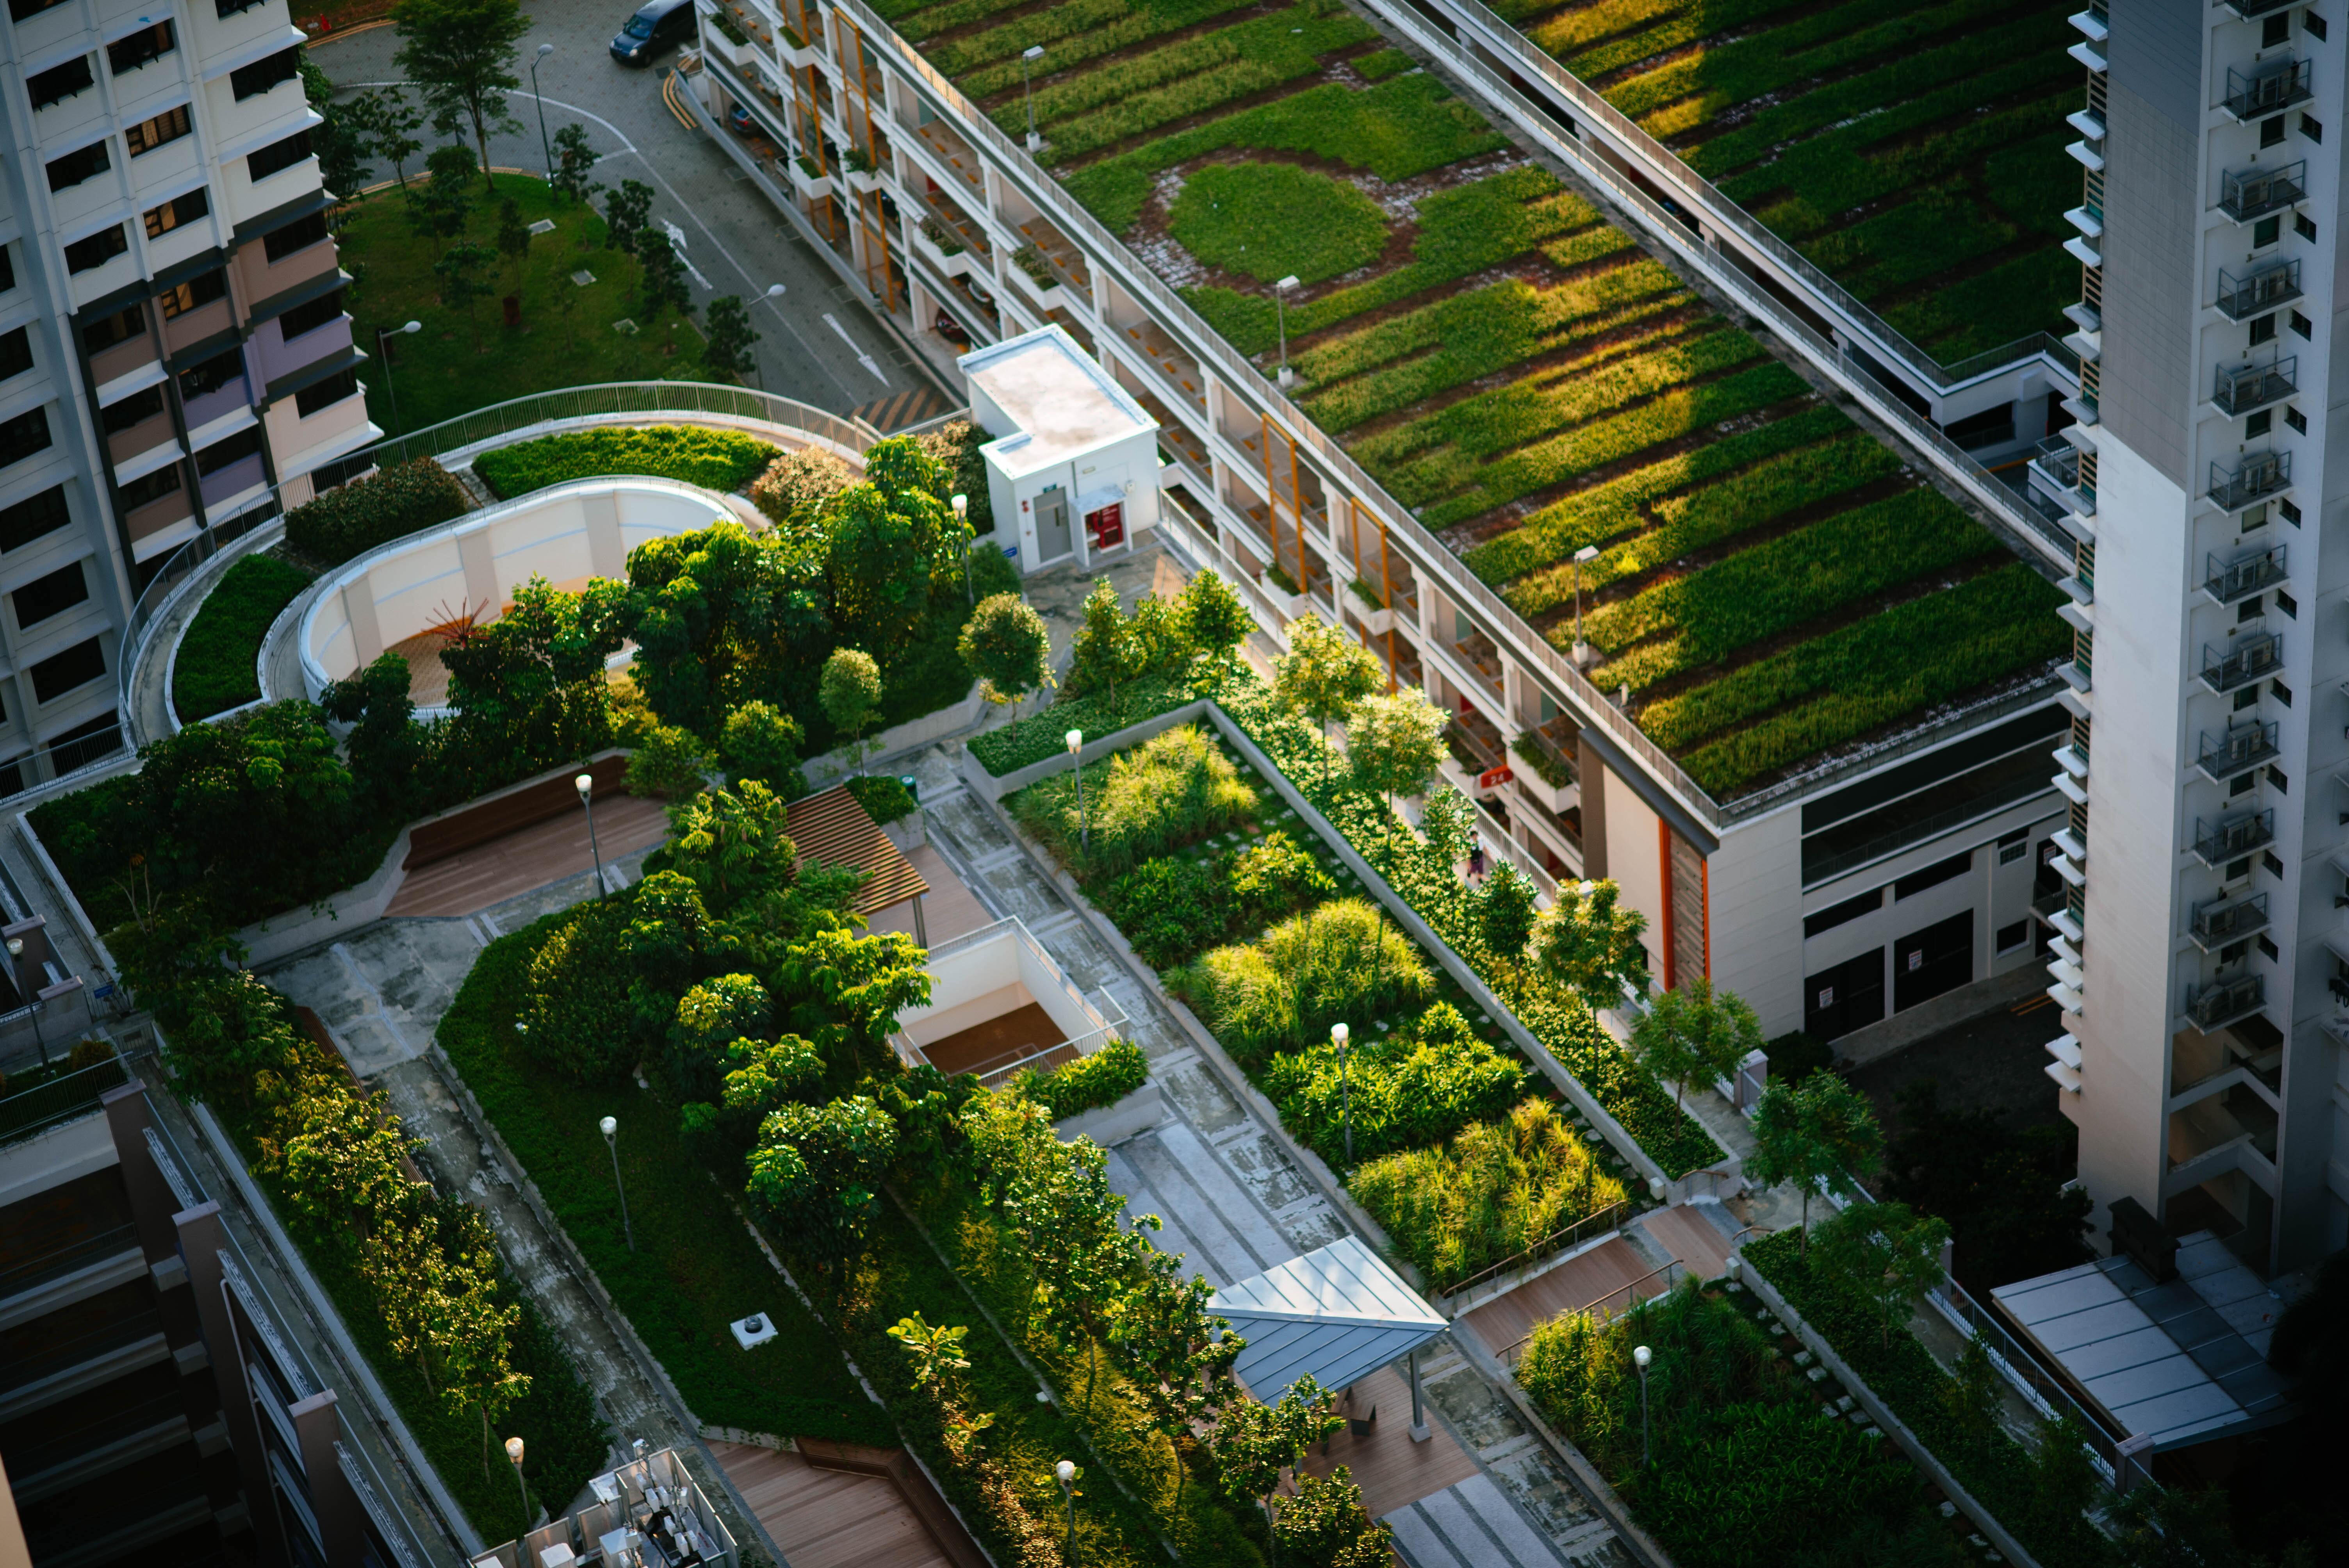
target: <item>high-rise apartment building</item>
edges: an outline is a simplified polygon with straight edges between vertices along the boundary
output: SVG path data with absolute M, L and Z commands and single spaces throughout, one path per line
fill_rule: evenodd
M 308 141 L 315 123 L 297 71 L 302 39 L 281 0 L 207 0 L 160 8 L 117 0 L 13 0 L 0 36 L 0 138 L 9 153 L 0 181 L 0 794 L 51 778 L 118 745 L 118 647 L 138 594 L 178 545 L 281 497 L 298 503 L 314 470 L 380 435 L 368 420 L 321 175 Z
M 2085 268 L 2075 343 L 2085 363 L 2069 438 L 2080 454 L 2067 525 L 2078 540 L 2065 704 L 2074 715 L 2056 783 L 2071 803 L 2057 868 L 2068 889 L 2055 968 L 2067 1033 L 2051 1046 L 2066 1112 L 2081 1128 L 2081 1178 L 2100 1206 L 2132 1198 L 2175 1235 L 2213 1229 L 2258 1267 L 2294 1268 L 2349 1242 L 2349 1131 L 2339 1047 L 2349 1038 L 2349 771 L 2340 547 L 2327 542 L 2344 479 L 2330 467 L 2342 428 L 2331 382 L 2343 202 L 2343 46 L 2328 40 L 2349 18 L 2331 4 L 2119 0 L 2074 15 L 2090 88 L 2074 153 L 2087 169 L 2072 249 Z

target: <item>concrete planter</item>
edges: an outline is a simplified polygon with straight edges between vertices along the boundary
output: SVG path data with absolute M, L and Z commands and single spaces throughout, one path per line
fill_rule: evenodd
M 1063 1143 L 1085 1137 L 1105 1149 L 1140 1135 L 1167 1119 L 1169 1111 L 1162 1091 L 1154 1081 L 1151 1081 L 1114 1103 L 1085 1111 L 1055 1123 L 1055 1131 Z
M 918 806 L 913 814 L 892 822 L 880 824 L 885 836 L 903 853 L 909 853 L 912 850 L 926 845 L 925 815 Z
M 788 164 L 793 187 L 801 197 L 811 201 L 825 199 L 833 195 L 835 189 L 835 179 L 829 174 L 819 176 L 810 175 L 795 159 Z
M 1570 784 L 1561 788 L 1549 784 L 1513 754 L 1510 764 L 1516 784 L 1531 798 L 1559 816 L 1579 806 L 1579 784 Z
M 1048 284 L 1040 283 L 1015 262 L 1009 269 L 1014 277 L 1015 287 L 1021 291 L 1041 309 L 1048 312 L 1067 305 L 1070 292 L 1057 281 Z

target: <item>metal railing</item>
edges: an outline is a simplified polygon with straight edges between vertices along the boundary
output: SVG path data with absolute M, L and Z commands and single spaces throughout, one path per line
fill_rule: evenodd
M 2210 946 L 2234 942 L 2265 928 L 2270 923 L 2267 894 L 2262 892 L 2245 898 L 2215 900 L 2192 907 L 2189 932 L 2194 941 L 2207 950 Z
M 2230 649 L 2204 645 L 2202 666 L 2198 676 L 2211 692 L 2222 694 L 2261 678 L 2282 665 L 2280 633 L 2238 640 Z
M 2289 397 L 2296 390 L 2297 355 L 2265 362 L 2215 366 L 2213 400 L 2220 409 L 2231 415 L 2241 415 Z
M 2291 481 L 2291 451 L 2266 451 L 2248 456 L 2230 470 L 2214 459 L 2209 463 L 2208 498 L 2223 510 L 2232 511 L 2288 488 Z
M 2229 815 L 2210 823 L 2198 818 L 2195 824 L 2194 853 L 2208 865 L 2213 867 L 2245 855 L 2274 841 L 2274 810 L 2271 809 Z
M 1636 1308 L 1648 1300 L 1668 1293 L 1677 1282 L 1676 1276 L 1689 1274 L 1690 1269 L 1676 1258 L 1632 1281 L 1610 1290 L 1599 1297 L 1556 1316 L 1599 1315 L 1602 1323 Z M 1506 1346 L 1496 1357 L 1506 1367 L 1513 1367 L 1530 1341 L 1552 1317 Z M 1623 1304 L 1619 1308 L 1611 1305 L 1619 1297 Z M 1640 1294 L 1643 1286 L 1651 1286 L 1644 1295 Z
M 2223 173 L 2219 208 L 2236 222 L 2245 222 L 2276 212 L 2306 199 L 2306 163 L 2303 159 L 2280 168 L 2230 170 Z
M 2302 296 L 2300 260 L 2286 260 L 2237 277 L 2222 269 L 2219 274 L 2215 307 L 2231 320 L 2239 321 Z
M 2223 781 L 2280 755 L 2277 721 L 2231 726 L 2221 735 L 2201 732 L 2197 765 L 2215 781 Z
M 2312 61 L 2286 59 L 2267 63 L 2247 72 L 2230 67 L 2222 106 L 2240 121 L 2272 115 L 2313 98 Z
M 1415 563 L 1505 642 L 1514 658 L 1557 698 L 1568 698 L 1583 722 L 1639 759 L 1659 787 L 1696 820 L 1716 829 L 1757 813 L 1849 762 L 1840 758 L 1725 806 L 1714 799 L 1495 592 L 1459 565 L 1456 557 L 1253 364 L 1226 343 L 1170 286 L 1131 252 L 863 0 L 835 0 L 874 46 L 987 158 L 1027 202 L 1087 252 L 1187 352 L 1251 401 L 1404 542 Z M 1984 510 L 2000 518 L 2053 564 L 2071 568 L 2073 540 L 1887 388 L 1858 355 L 1812 328 L 1750 276 L 1703 246 L 1655 199 L 1572 138 L 1556 133 L 1555 123 L 1483 63 L 1449 47 L 1439 50 L 1448 66 L 1545 137 L 1549 147 L 1646 226 L 1651 247 L 1670 251 L 1849 389 L 1877 417 L 1929 453 Z M 1871 768 L 1935 740 L 1947 732 L 1940 724 L 1869 755 Z M 1433 48 L 1424 20 L 1413 11 L 1382 12 L 1397 28 Z M 2046 350 L 2060 366 L 2072 363 L 2068 350 L 2048 338 Z M 1966 716 L 1978 721 L 1993 710 L 1987 706 Z
M 2205 1033 L 2244 1016 L 2264 1006 L 2264 975 L 2249 974 L 2206 985 L 2189 985 L 2184 1010 L 2185 1016 Z
M 2242 555 L 2222 563 L 2215 552 L 2206 556 L 2205 593 L 2223 606 L 2286 580 L 2286 546 L 2281 545 Z
M 1441 1302 L 1456 1302 L 1479 1285 L 1516 1269 L 1525 1268 L 1571 1248 L 1586 1237 L 1617 1228 L 1630 1207 L 1627 1200 L 1619 1200 L 1465 1279 L 1441 1295 Z
M 102 1095 L 126 1081 L 126 1068 L 119 1056 L 77 1070 L 67 1072 L 0 1099 L 0 1145 L 16 1142 L 94 1108 Z
M 1928 1292 L 1928 1299 L 1956 1328 L 1981 1342 L 1994 1365 L 2021 1393 L 2050 1418 L 2069 1411 L 2109 1485 L 2116 1475 L 2116 1445 L 2129 1434 L 2114 1431 L 2108 1419 L 2079 1400 L 2014 1336 L 1996 1311 L 1979 1303 L 1954 1277 L 1945 1273 L 1940 1284 Z

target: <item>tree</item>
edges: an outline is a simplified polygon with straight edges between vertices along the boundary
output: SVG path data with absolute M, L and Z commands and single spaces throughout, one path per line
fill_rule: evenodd
M 363 162 L 370 149 L 367 134 L 375 114 L 373 93 L 363 93 L 347 104 L 337 104 L 334 84 L 326 73 L 310 61 L 305 52 L 298 61 L 306 103 L 320 118 L 323 122 L 311 129 L 311 145 L 319 160 L 322 181 L 328 189 L 341 195 L 356 195 L 372 172 Z
M 1376 656 L 1341 630 L 1324 624 L 1310 611 L 1288 625 L 1289 650 L 1276 664 L 1275 701 L 1285 711 L 1301 712 L 1312 717 L 1324 738 L 1321 784 L 1327 790 L 1330 748 L 1326 744 L 1329 721 L 1371 695 L 1383 681 L 1383 672 Z
M 617 190 L 607 191 L 605 200 L 607 230 L 605 247 L 635 255 L 639 240 L 647 228 L 649 209 L 654 193 L 650 186 L 632 180 L 623 180 Z
M 1211 568 L 1201 571 L 1187 583 L 1178 602 L 1185 639 L 1203 665 L 1206 688 L 1210 695 L 1219 692 L 1236 660 L 1236 652 L 1255 628 L 1253 617 L 1237 590 Z
M 626 593 L 618 583 L 596 579 L 577 595 L 557 591 L 539 577 L 517 590 L 513 604 L 496 621 L 467 627 L 443 648 L 441 657 L 450 673 L 449 697 L 458 713 L 451 727 L 451 754 L 526 771 L 561 761 L 584 759 L 611 741 L 613 723 L 606 663 L 626 640 Z
M 817 1107 L 788 1104 L 770 1113 L 760 1128 L 759 1141 L 750 1157 L 747 1192 L 798 1249 L 830 1265 L 850 1258 L 877 1202 L 874 1190 L 895 1147 L 895 1124 L 873 1098 L 859 1095 Z
M 640 797 L 660 797 L 675 799 L 688 798 L 706 789 L 712 761 L 697 737 L 681 727 L 657 725 L 639 741 L 629 758 L 626 778 L 629 793 Z
M 406 188 L 404 162 L 424 149 L 414 134 L 424 126 L 425 113 L 409 103 L 403 87 L 397 85 L 386 88 L 359 94 L 345 109 L 354 131 L 365 135 L 369 154 L 394 162 L 397 180 L 404 191 Z
M 469 180 L 475 168 L 472 151 L 457 143 L 449 143 L 435 149 L 427 160 L 428 183 L 407 193 L 407 209 L 411 228 L 421 238 L 452 239 L 463 235 L 473 209 Z
M 2235 1542 L 2230 1523 L 2230 1499 L 2228 1488 L 2213 1486 L 2205 1490 L 2140 1485 L 2116 1499 L 2110 1514 L 2120 1568 L 2261 1568 Z M 2284 1563 L 2293 1562 L 2288 1552 Z
M 1220 1479 L 1228 1498 L 1257 1505 L 1265 1513 L 1268 1542 L 1275 1540 L 1273 1501 L 1284 1472 L 1299 1463 L 1307 1449 L 1343 1422 L 1327 1408 L 1327 1397 L 1309 1374 L 1300 1378 L 1271 1407 L 1249 1399 L 1226 1408 L 1210 1440 Z
M 2101 1476 L 2091 1455 L 2088 1432 L 2075 1410 L 2064 1408 L 2042 1427 L 2040 1445 L 2032 1460 L 2032 1510 L 2050 1531 L 2061 1531 L 2075 1524 L 2103 1490 Z
M 554 191 L 574 202 L 587 202 L 595 187 L 590 181 L 590 173 L 600 157 L 589 145 L 589 137 L 583 124 L 574 121 L 555 132 L 552 143 L 557 160 L 551 182 Z
M 630 603 L 638 651 L 634 674 L 650 706 L 664 722 L 681 725 L 715 745 L 728 712 L 754 698 L 766 700 L 787 711 L 803 711 L 813 701 L 815 678 L 824 655 L 839 640 L 825 604 L 821 560 L 801 534 L 780 529 L 755 534 L 731 520 L 696 532 L 652 540 L 632 551 L 628 563 Z
M 1758 1101 L 1751 1124 L 1757 1148 L 1744 1161 L 1747 1179 L 1764 1187 L 1793 1181 L 1800 1188 L 1803 1208 L 1798 1253 L 1807 1258 L 1807 1206 L 1815 1188 L 1823 1181 L 1834 1191 L 1857 1195 L 1858 1179 L 1873 1174 L 1881 1163 L 1883 1137 L 1867 1099 L 1832 1072 L 1816 1072 L 1792 1088 L 1782 1083 L 1771 1083 Z
M 1471 841 L 1475 819 L 1474 806 L 1456 788 L 1447 785 L 1428 799 L 1420 823 L 1428 850 L 1438 864 L 1448 871 L 1465 858 Z
M 980 601 L 957 642 L 958 654 L 974 676 L 986 683 L 988 701 L 1015 705 L 1029 693 L 1050 683 L 1050 634 L 1040 616 L 1017 594 L 1006 592 Z
M 475 306 L 478 300 L 491 291 L 481 274 L 492 263 L 492 252 L 477 243 L 469 241 L 451 245 L 433 265 L 434 275 L 439 279 L 440 303 L 447 306 L 464 309 L 470 325 L 475 325 Z
M 1759 1020 L 1751 1006 L 1732 992 L 1715 990 L 1709 979 L 1701 978 L 1656 997 L 1651 1008 L 1633 1024 L 1631 1050 L 1658 1079 L 1676 1086 L 1676 1106 L 1683 1105 L 1688 1083 L 1731 1078 L 1748 1053 L 1762 1048 L 1764 1041 Z
M 739 377 L 755 371 L 754 346 L 761 337 L 752 327 L 748 311 L 739 296 L 730 294 L 713 298 L 707 307 L 704 323 L 705 341 L 703 366 L 711 372 Z
M 1978 1295 L 2012 1281 L 2056 1272 L 2086 1260 L 2090 1199 L 2068 1181 L 2076 1162 L 2076 1131 L 2069 1122 L 2014 1130 L 1994 1111 L 1945 1109 L 1939 1105 L 1937 1083 L 1928 1078 L 1901 1090 L 1895 1121 L 1900 1130 L 1887 1147 L 1886 1194 L 1950 1221 L 1957 1243 L 1953 1272 Z
M 1273 1532 L 1282 1561 L 1303 1568 L 1382 1568 L 1393 1559 L 1390 1527 L 1371 1522 L 1366 1514 L 1360 1487 L 1352 1481 L 1349 1468 L 1340 1464 L 1327 1479 L 1299 1473 L 1296 1495 L 1280 1508 Z
M 877 665 L 869 655 L 856 648 L 836 648 L 824 663 L 818 696 L 825 715 L 836 727 L 851 736 L 852 757 L 861 770 L 864 729 L 877 711 L 882 696 L 882 681 Z
M 1951 1379 L 1941 1389 L 1942 1401 L 1962 1442 L 1978 1450 L 1989 1444 L 1998 1431 L 1998 1418 L 2002 1402 L 2002 1377 L 1992 1357 L 1987 1338 L 1979 1329 L 1969 1340 Z
M 657 319 L 665 307 L 673 306 L 681 316 L 690 317 L 693 308 L 688 277 L 667 233 L 647 230 L 636 235 L 636 253 L 641 266 L 639 306 L 647 322 Z
M 1098 579 L 1082 604 L 1083 619 L 1073 642 L 1071 687 L 1079 691 L 1104 688 L 1113 709 L 1117 685 L 1140 674 L 1147 652 L 1131 618 L 1122 613 L 1116 590 L 1108 577 Z
M 440 124 L 471 124 L 486 184 L 494 189 L 489 176 L 487 138 L 492 129 L 519 132 L 523 127 L 508 110 L 506 95 L 522 85 L 513 69 L 517 45 L 531 25 L 513 0 L 400 0 L 391 14 L 400 44 L 393 61 L 419 90 Z
M 1945 1221 L 1919 1213 L 1899 1202 L 1854 1202 L 1822 1229 L 1822 1264 L 1843 1279 L 1869 1306 L 1878 1319 L 1881 1342 L 1889 1346 L 1892 1333 L 1907 1323 L 1915 1300 L 1942 1279 L 1941 1253 L 1950 1233 Z
M 1636 995 L 1646 991 L 1648 971 L 1644 949 L 1639 940 L 1646 929 L 1645 917 L 1635 911 L 1618 908 L 1619 889 L 1613 881 L 1561 883 L 1552 908 L 1544 914 L 1536 940 L 1537 962 L 1549 978 L 1576 994 L 1594 1012 L 1621 1005 L 1627 991 Z
M 752 699 L 730 712 L 723 725 L 719 752 L 730 780 L 738 789 L 746 779 L 763 781 L 787 801 L 805 794 L 805 781 L 798 765 L 802 732 L 796 720 L 765 700 Z
M 498 251 L 507 259 L 510 271 L 510 290 L 519 289 L 531 244 L 532 234 L 516 201 L 508 196 L 500 205 L 496 243 Z
M 1495 958 L 1508 965 L 1513 973 L 1519 996 L 1523 988 L 1522 960 L 1537 925 L 1538 889 L 1530 876 L 1505 859 L 1495 870 L 1474 897 L 1475 923 L 1478 935 Z
M 1392 849 L 1394 797 L 1419 794 L 1438 769 L 1445 750 L 1443 737 L 1446 717 L 1417 686 L 1370 696 L 1356 707 L 1348 721 L 1348 754 L 1356 781 L 1381 794 L 1388 805 L 1386 844 Z

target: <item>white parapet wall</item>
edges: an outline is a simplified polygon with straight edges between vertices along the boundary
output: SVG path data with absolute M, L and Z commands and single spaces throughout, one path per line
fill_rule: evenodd
M 390 647 L 467 613 L 492 621 L 533 575 L 565 585 L 594 577 L 626 579 L 627 553 L 650 540 L 691 532 L 736 517 L 723 496 L 699 487 L 661 479 L 604 477 L 559 485 L 481 510 L 443 527 L 380 546 L 343 565 L 316 593 L 300 624 L 299 642 L 304 685 L 314 700 L 330 682 L 348 678 Z
M 926 1006 L 905 1009 L 899 1015 L 898 1032 L 905 1041 L 918 1048 L 1030 1004 L 1039 1005 L 1081 1055 L 1090 1055 L 1107 1042 L 1115 1027 L 1127 1022 L 1121 1010 L 1113 1016 L 1088 998 L 1018 920 L 1013 916 L 930 948 L 925 965 L 931 977 L 931 1001 Z

